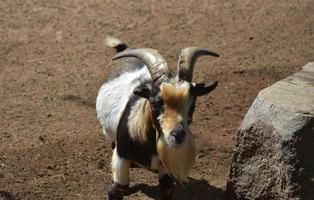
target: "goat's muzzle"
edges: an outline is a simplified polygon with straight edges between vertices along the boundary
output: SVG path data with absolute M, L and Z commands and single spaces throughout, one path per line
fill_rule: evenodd
M 184 127 L 179 126 L 175 128 L 174 128 L 167 137 L 166 139 L 169 147 L 172 148 L 178 148 L 182 147 L 185 141 L 186 137 L 186 131 L 182 128 Z

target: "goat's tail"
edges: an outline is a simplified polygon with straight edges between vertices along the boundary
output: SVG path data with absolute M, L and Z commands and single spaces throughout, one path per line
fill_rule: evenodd
M 108 35 L 105 40 L 106 47 L 107 46 L 113 48 L 117 51 L 117 53 L 121 52 L 128 48 L 127 44 L 126 44 L 117 38 L 112 36 L 110 36 Z

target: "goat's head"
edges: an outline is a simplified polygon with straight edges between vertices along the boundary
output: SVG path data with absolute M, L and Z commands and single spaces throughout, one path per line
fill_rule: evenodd
M 125 57 L 136 57 L 142 60 L 147 67 L 152 77 L 152 82 L 148 85 L 142 85 L 134 90 L 134 94 L 149 100 L 151 106 L 154 125 L 158 132 L 158 137 L 164 139 L 170 148 L 177 148 L 183 145 L 186 139 L 186 136 L 189 131 L 188 123 L 191 123 L 195 106 L 196 97 L 207 94 L 216 88 L 218 82 L 217 81 L 207 87 L 205 84 L 197 84 L 192 82 L 193 71 L 196 60 L 199 56 L 208 55 L 218 57 L 219 55 L 202 48 L 190 47 L 182 50 L 178 63 L 177 73 L 174 77 L 170 77 L 169 69 L 166 62 L 156 50 L 150 49 L 135 49 L 123 51 L 115 56 L 113 60 Z

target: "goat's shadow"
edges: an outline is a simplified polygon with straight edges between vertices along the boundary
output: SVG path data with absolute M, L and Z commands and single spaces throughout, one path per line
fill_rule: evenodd
M 173 199 L 188 200 L 206 200 L 211 199 L 216 200 L 220 200 L 224 199 L 225 193 L 225 191 L 219 188 L 209 185 L 207 181 L 202 179 L 200 180 L 194 179 L 190 179 L 190 181 L 187 185 L 181 186 L 183 185 L 177 185 L 175 189 Z M 160 191 L 158 186 L 151 186 L 144 184 L 137 184 L 130 188 L 126 196 L 128 196 L 135 193 L 140 191 L 149 197 L 155 199 L 160 199 Z
M 0 190 L 0 199 L 7 200 L 15 200 L 16 199 L 12 193 L 5 191 Z

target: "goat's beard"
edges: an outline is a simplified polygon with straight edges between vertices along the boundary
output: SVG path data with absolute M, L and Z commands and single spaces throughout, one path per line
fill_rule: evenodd
M 164 137 L 160 137 L 158 140 L 157 145 L 157 151 L 160 158 L 165 167 L 171 174 L 175 179 L 181 182 L 187 182 L 188 180 L 188 175 L 192 168 L 195 162 L 195 146 L 194 139 L 191 133 L 187 133 L 184 144 L 179 148 L 173 148 L 169 147 Z

